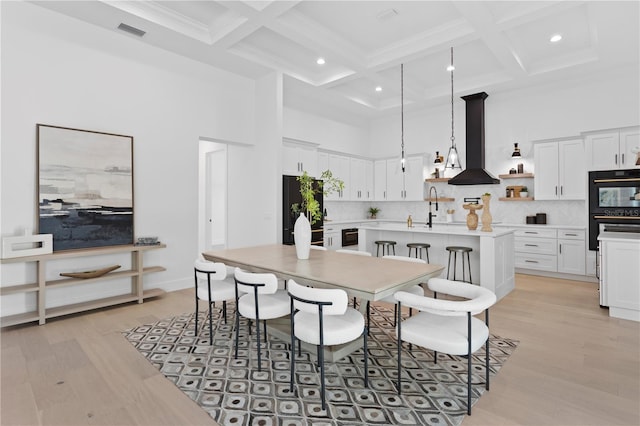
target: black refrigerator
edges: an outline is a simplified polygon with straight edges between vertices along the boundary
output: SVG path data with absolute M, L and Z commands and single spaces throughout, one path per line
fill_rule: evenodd
M 295 176 L 283 175 L 283 244 L 294 245 L 294 238 L 293 234 L 295 222 L 300 213 L 294 213 L 291 206 L 297 203 L 299 206 L 302 201 L 302 197 L 300 193 L 300 185 Z M 322 218 L 311 225 L 312 235 L 311 244 L 316 245 L 323 246 L 323 223 Z M 319 203 L 321 212 L 324 211 L 322 191 L 318 191 L 316 195 L 316 199 Z M 318 185 L 319 180 L 315 180 L 313 185 Z

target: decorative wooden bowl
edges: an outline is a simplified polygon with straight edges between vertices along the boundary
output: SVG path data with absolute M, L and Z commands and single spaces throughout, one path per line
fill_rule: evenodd
M 76 278 L 86 279 L 91 278 L 96 278 L 104 275 L 116 269 L 120 268 L 120 264 L 111 266 L 96 270 L 85 271 L 79 272 L 68 272 L 60 273 L 61 276 Z

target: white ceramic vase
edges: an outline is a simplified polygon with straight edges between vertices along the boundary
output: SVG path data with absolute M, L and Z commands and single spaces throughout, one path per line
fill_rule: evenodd
M 304 260 L 309 258 L 311 242 L 311 225 L 305 214 L 301 212 L 294 226 L 294 239 L 297 257 L 299 259 Z

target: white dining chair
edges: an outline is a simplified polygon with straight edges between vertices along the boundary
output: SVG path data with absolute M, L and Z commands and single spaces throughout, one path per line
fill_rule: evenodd
M 372 255 L 371 253 L 364 251 L 353 250 L 345 249 L 337 249 L 336 251 L 337 253 L 350 254 L 363 256 L 367 256 L 371 257 Z M 354 297 L 353 299 L 353 303 L 354 309 L 356 306 L 356 297 Z
M 404 256 L 396 255 L 385 255 L 382 259 L 390 259 L 416 263 L 421 263 L 425 264 L 428 262 L 422 259 Z M 394 304 L 394 328 L 396 325 L 396 321 L 398 310 L 397 302 L 393 294 L 380 300 L 380 301 Z M 421 285 L 417 284 L 402 290 L 403 291 L 408 292 L 418 296 L 424 296 L 424 290 Z M 409 314 L 412 315 L 412 309 L 410 308 Z M 367 307 L 367 315 L 369 315 L 369 310 Z
M 420 310 L 417 314 L 403 321 L 398 309 L 396 333 L 398 345 L 397 365 L 398 373 L 397 391 L 400 395 L 402 390 L 401 377 L 401 366 L 402 340 L 434 351 L 434 363 L 437 363 L 437 353 L 441 352 L 453 355 L 466 356 L 467 360 L 467 413 L 471 416 L 471 383 L 472 354 L 485 345 L 485 388 L 489 391 L 489 309 L 496 301 L 495 293 L 485 288 L 465 283 L 438 278 L 433 278 L 428 281 L 428 288 L 436 294 L 441 293 L 455 296 L 465 300 L 447 300 L 423 296 L 419 297 L 412 293 L 400 291 L 394 294 L 400 309 L 403 305 Z M 484 311 L 484 322 L 474 316 Z
M 343 289 L 322 289 L 302 286 L 293 280 L 288 280 L 288 289 L 290 297 L 291 339 L 291 354 L 290 391 L 293 392 L 295 376 L 295 343 L 302 341 L 316 346 L 320 374 L 322 410 L 326 410 L 324 355 L 324 345 L 338 345 L 350 342 L 363 335 L 364 373 L 364 385 L 368 388 L 368 369 L 367 330 L 363 315 L 358 311 L 348 306 L 348 295 Z
M 278 289 L 278 278 L 272 273 L 252 273 L 236 268 L 234 273 L 235 279 L 236 314 L 235 331 L 235 354 L 233 358 L 237 359 L 238 353 L 240 315 L 251 320 L 255 320 L 256 328 L 258 371 L 261 371 L 260 323 L 262 319 L 264 330 L 264 340 L 267 340 L 266 320 L 283 317 L 289 314 L 290 303 L 287 291 L 283 289 Z
M 337 253 L 352 254 L 356 255 L 367 256 L 371 257 L 372 256 L 371 253 L 364 251 L 353 250 L 345 249 L 337 249 L 336 251 Z
M 209 341 L 211 346 L 213 342 L 212 323 L 212 309 L 216 302 L 222 301 L 222 308 L 225 324 L 227 323 L 227 300 L 233 300 L 235 296 L 235 284 L 233 279 L 227 279 L 227 268 L 224 263 L 212 262 L 202 259 L 197 259 L 194 263 L 195 303 L 195 335 L 198 336 L 198 324 L 199 300 L 208 301 L 209 333 Z

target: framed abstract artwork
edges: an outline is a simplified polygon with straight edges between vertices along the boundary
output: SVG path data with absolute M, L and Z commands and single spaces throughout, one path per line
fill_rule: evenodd
M 53 251 L 133 244 L 134 228 L 133 155 L 133 137 L 129 136 L 40 124 L 37 124 L 38 186 L 38 233 L 53 235 Z

